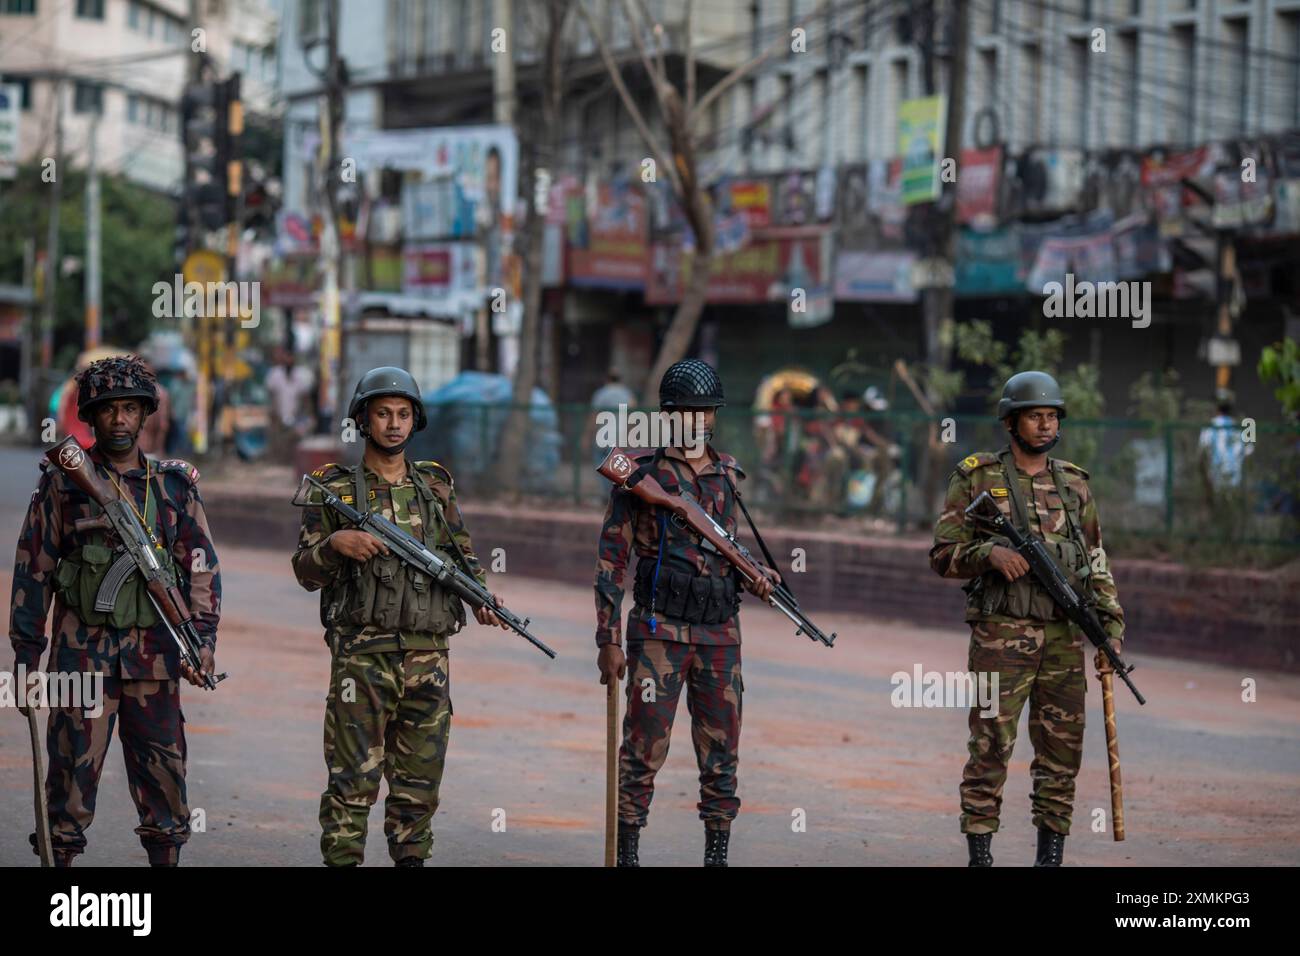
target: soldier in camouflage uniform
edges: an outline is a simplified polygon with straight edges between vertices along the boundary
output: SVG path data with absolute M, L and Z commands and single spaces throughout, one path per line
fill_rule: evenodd
M 141 823 L 136 829 L 152 866 L 175 866 L 190 832 L 185 775 L 187 750 L 179 692 L 181 676 L 198 686 L 202 679 L 179 660 L 178 649 L 146 597 L 139 574 L 128 577 L 111 612 L 95 611 L 94 598 L 115 556 L 116 540 L 102 531 L 76 531 L 76 520 L 101 515 L 100 507 L 45 460 L 19 537 L 13 580 L 10 637 L 18 665 L 37 671 L 46 644 L 45 621 L 52 602 L 50 674 L 102 674 L 104 708 L 52 706 L 47 733 L 48 775 L 45 781 L 55 865 L 68 866 L 84 849 L 95 809 L 98 784 L 114 726 L 119 724 L 129 787 Z M 98 474 L 117 488 L 155 538 L 161 562 L 177 576 L 201 641 L 200 668 L 213 673 L 221 589 L 219 569 L 197 485 L 198 470 L 182 460 L 147 460 L 136 447 L 142 426 L 158 404 L 155 376 L 137 357 L 111 357 L 94 362 L 78 376 L 78 416 L 92 426 L 96 442 L 86 454 Z
M 385 830 L 391 858 L 398 866 L 423 866 L 432 846 L 431 820 L 437 808 L 452 713 L 449 685 L 448 640 L 467 621 L 460 598 L 424 574 L 406 566 L 369 533 L 344 527 L 332 510 L 310 506 L 304 509 L 299 545 L 291 561 L 298 581 L 307 591 L 321 590 L 321 619 L 333 659 L 324 728 L 324 749 L 329 779 L 320 804 L 321 852 L 326 866 L 361 865 L 370 811 L 385 777 L 389 790 L 385 805 Z M 379 514 L 485 581 L 459 511 L 451 474 L 435 461 L 411 461 L 403 452 L 413 433 L 426 427 L 425 409 L 414 379 L 405 370 L 386 367 L 370 370 L 358 383 L 348 411 L 367 444 L 359 466 L 328 465 L 314 475 L 349 504 Z M 481 624 L 505 626 L 490 609 L 482 608 L 474 614 Z
M 705 866 L 726 866 L 730 826 L 739 809 L 736 778 L 743 692 L 737 583 L 742 580 L 723 557 L 703 547 L 699 538 L 628 492 L 615 488 L 611 494 L 599 542 L 595 585 L 598 661 L 602 685 L 627 675 L 627 699 L 619 761 L 618 866 L 636 866 L 640 828 L 646 825 L 656 774 L 665 761 L 679 696 L 685 688 L 700 778 L 699 814 L 705 825 Z M 745 477 L 735 459 L 709 446 L 717 408 L 724 404 L 721 382 L 712 367 L 693 359 L 671 365 L 660 384 L 660 408 L 685 413 L 698 423 L 694 435 L 703 440 L 632 455 L 668 492 L 692 497 L 729 532 L 735 532 L 737 503 L 734 481 Z M 628 616 L 626 657 L 621 646 L 621 609 L 627 565 L 633 552 L 638 558 L 633 590 L 634 606 Z M 768 580 L 755 592 L 765 599 L 773 587 Z
M 985 490 L 1022 532 L 1041 538 L 1080 594 L 1090 592 L 1117 653 L 1121 650 L 1125 620 L 1103 547 L 1097 507 L 1082 467 L 1046 454 L 1059 441 L 1059 422 L 1067 413 L 1058 384 L 1044 372 L 1022 372 L 1007 380 L 998 410 L 1012 442 L 999 453 L 980 452 L 964 458 L 952 476 L 930 554 L 931 567 L 942 576 L 968 579 L 966 617 L 972 628 L 969 670 L 998 675 L 998 713 L 992 717 L 981 716 L 978 704 L 970 709 L 968 755 L 961 786 L 961 830 L 967 835 L 971 866 L 991 866 L 991 836 L 998 829 L 1002 792 L 1022 710 L 1029 702 L 1029 735 L 1036 756 L 1031 765 L 1033 822 L 1038 829 L 1037 866 L 1060 866 L 1071 819 L 1076 776 L 1080 766 L 1085 714 L 1084 638 L 1031 575 L 1026 561 L 1001 538 L 986 535 L 967 520 L 964 510 Z M 1111 670 L 1100 650 L 1095 660 L 1099 673 Z

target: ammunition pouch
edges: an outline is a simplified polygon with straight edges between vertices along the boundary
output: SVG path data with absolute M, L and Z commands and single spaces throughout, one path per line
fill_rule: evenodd
M 102 583 L 119 554 L 103 544 L 87 542 L 59 560 L 55 573 L 55 590 L 65 605 L 72 610 L 82 622 L 89 626 L 108 625 L 116 629 L 151 628 L 161 621 L 149 597 L 143 576 L 138 571 L 126 576 L 111 612 L 95 611 L 95 602 Z M 174 584 L 176 580 L 176 569 L 169 555 L 159 551 L 160 560 Z
M 405 564 L 393 554 L 379 554 L 364 562 L 348 561 L 335 585 L 326 590 L 321 603 L 321 622 L 326 629 L 354 633 L 370 625 L 387 632 L 425 632 L 443 635 L 455 633 L 467 622 L 464 607 L 457 594 L 440 585 L 429 575 Z M 450 561 L 440 550 L 438 556 Z
M 995 615 L 1034 621 L 1049 621 L 1064 620 L 1066 616 L 1031 571 L 1014 581 L 1009 582 L 995 569 L 969 580 L 963 589 L 967 595 L 966 620 L 980 620 Z M 1044 542 L 1072 587 L 1080 594 L 1088 594 L 1090 567 L 1086 554 L 1072 540 Z M 1006 539 L 993 539 L 999 544 L 1010 546 Z
M 660 566 L 657 586 L 654 586 L 655 558 L 641 557 L 637 565 L 633 593 L 635 603 L 642 608 L 650 609 L 670 620 L 691 624 L 716 625 L 724 623 L 736 615 L 740 602 L 734 574 L 720 575 L 697 575 Z

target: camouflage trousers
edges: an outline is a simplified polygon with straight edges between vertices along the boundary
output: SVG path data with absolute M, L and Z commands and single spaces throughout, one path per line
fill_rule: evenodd
M 115 724 L 122 744 L 129 790 L 141 824 L 134 829 L 152 863 L 175 863 L 190 833 L 185 772 L 187 749 L 177 680 L 123 680 L 105 675 L 103 683 L 103 712 L 89 718 L 82 708 L 52 708 L 47 733 L 48 770 L 46 788 L 53 850 L 74 855 L 83 853 L 87 842 L 85 833 L 94 818 L 98 786 Z
M 700 789 L 699 814 L 707 828 L 728 829 L 741 804 L 736 795 L 739 739 L 742 709 L 741 649 L 739 645 L 707 645 L 648 639 L 629 641 L 627 649 L 627 699 L 619 761 L 619 820 L 638 826 L 645 826 L 653 794 L 654 778 L 666 759 L 680 693 L 685 686 L 699 773 Z
M 329 778 L 320 802 L 321 852 L 325 864 L 333 866 L 359 864 L 363 861 L 369 811 L 377 799 L 382 778 L 388 780 L 384 829 L 393 861 L 408 857 L 428 858 L 432 844 L 431 820 L 437 808 L 452 713 L 449 691 L 448 653 L 435 649 L 334 655 L 324 726 L 324 752 Z
M 1081 765 L 1085 715 L 1086 684 L 1082 635 L 1065 621 L 1041 624 L 973 622 L 968 668 L 973 672 L 998 673 L 998 715 L 983 718 L 977 704 L 969 714 L 969 755 L 960 784 L 962 833 L 988 833 L 998 831 L 1002 792 L 1023 706 L 1029 701 L 1029 736 L 1035 755 L 1030 768 L 1032 783 L 1032 820 L 1035 826 L 1068 835 L 1070 828 L 1076 776 Z

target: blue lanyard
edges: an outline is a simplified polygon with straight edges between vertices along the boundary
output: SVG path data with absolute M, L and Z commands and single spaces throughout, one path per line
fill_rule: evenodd
M 657 585 L 662 561 L 667 524 L 667 516 L 661 512 L 659 516 L 660 530 L 658 552 L 652 580 L 652 585 L 650 605 L 651 613 L 648 625 L 651 634 L 655 634 L 657 627 L 657 621 L 655 617 L 655 608 L 657 596 Z

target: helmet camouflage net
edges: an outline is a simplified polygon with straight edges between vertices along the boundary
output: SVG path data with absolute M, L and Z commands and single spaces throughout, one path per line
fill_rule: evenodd
M 667 369 L 659 386 L 660 408 L 685 407 L 720 407 L 725 405 L 722 383 L 715 369 L 699 359 L 688 359 L 675 363 Z
M 78 394 L 77 398 L 78 418 L 89 423 L 92 407 L 108 400 L 132 397 L 142 399 L 148 415 L 157 410 L 158 404 L 157 379 L 146 363 L 133 354 L 100 359 L 92 363 L 77 375 Z

